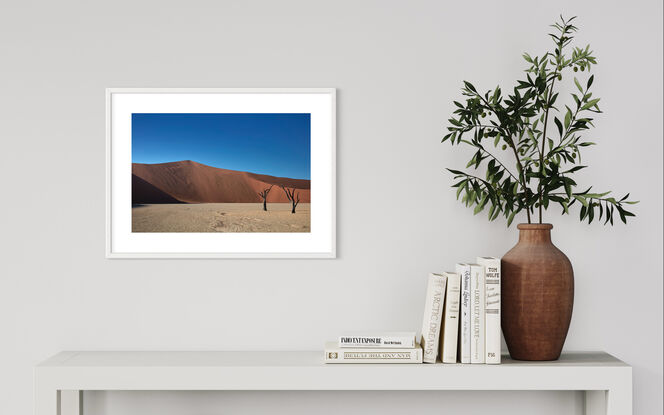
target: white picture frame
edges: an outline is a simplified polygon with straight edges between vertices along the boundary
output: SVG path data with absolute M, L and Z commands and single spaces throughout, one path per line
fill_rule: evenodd
M 106 88 L 106 257 L 111 259 L 122 258 L 336 258 L 336 90 L 332 88 Z M 131 226 L 131 113 L 168 113 L 311 113 L 311 231 L 306 233 L 280 233 L 276 232 L 254 233 L 211 232 L 207 233 L 134 233 Z

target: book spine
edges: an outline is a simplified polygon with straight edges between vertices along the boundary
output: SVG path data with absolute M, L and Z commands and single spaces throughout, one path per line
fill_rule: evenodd
M 422 330 L 422 339 L 421 343 L 423 351 L 423 362 L 428 363 L 435 363 L 437 357 L 440 332 L 444 303 L 444 297 L 446 282 L 446 276 L 431 273 L 428 279 Z
M 352 335 L 339 337 L 338 342 L 339 347 L 350 348 L 360 348 L 364 347 L 379 348 L 411 348 L 415 347 L 415 334 L 411 336 L 362 336 Z
M 471 276 L 470 265 L 466 264 L 456 264 L 456 271 L 460 276 L 460 302 L 459 321 L 458 352 L 460 363 L 470 363 L 471 353 L 471 305 L 470 298 L 471 294 L 470 287 L 470 278 Z
M 486 364 L 500 364 L 501 360 L 501 266 L 499 258 L 481 258 L 480 264 L 485 266 L 485 285 L 486 289 L 485 297 L 486 301 L 485 314 L 485 354 Z
M 484 267 L 480 265 L 474 264 L 471 267 L 471 359 L 471 363 L 485 363 L 485 282 Z
M 393 351 L 369 350 L 363 350 L 333 349 L 325 351 L 325 363 L 390 363 L 422 363 L 422 349 L 419 347 L 411 349 L 401 349 Z
M 456 363 L 457 359 L 457 346 L 459 326 L 460 278 L 459 274 L 453 273 L 446 273 L 447 281 L 447 285 L 443 318 L 440 351 L 441 359 L 443 363 Z

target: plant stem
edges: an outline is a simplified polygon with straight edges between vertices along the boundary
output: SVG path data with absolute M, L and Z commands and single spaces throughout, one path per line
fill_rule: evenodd
M 528 204 L 528 200 L 529 198 L 528 193 L 528 189 L 525 177 L 525 172 L 523 168 L 522 164 L 519 158 L 517 149 L 514 145 L 513 141 L 510 136 L 509 143 L 514 153 L 517 162 L 518 168 L 521 174 L 521 184 L 524 191 L 524 195 L 525 199 L 526 209 L 528 224 L 532 223 L 531 222 L 531 218 L 530 211 Z
M 495 156 L 488 151 L 486 150 L 482 147 L 480 147 L 480 150 L 486 153 L 502 166 L 507 173 L 518 182 L 519 180 L 500 160 Z
M 551 98 L 553 90 L 554 83 L 557 75 L 552 78 L 551 84 L 547 92 L 546 97 L 546 106 L 542 137 L 542 143 L 540 155 L 540 175 L 544 175 L 544 154 L 546 141 L 546 137 L 548 121 L 548 116 L 550 107 L 549 102 Z M 540 176 L 538 185 L 539 217 L 539 223 L 542 224 L 542 179 Z
M 539 204 L 538 208 L 539 214 L 539 223 L 542 224 L 542 218 L 543 206 L 542 202 L 543 198 L 542 179 L 545 171 L 544 158 L 544 154 L 547 137 L 546 135 L 547 131 L 548 118 L 550 107 L 551 107 L 550 102 L 552 96 L 556 78 L 561 73 L 562 67 L 564 61 L 563 56 L 564 41 L 567 28 L 567 22 L 562 22 L 565 26 L 562 32 L 558 42 L 556 61 L 556 68 L 546 95 L 546 106 L 542 137 L 542 144 L 540 154 L 540 176 L 538 184 L 538 200 Z
M 564 134 L 560 137 L 559 143 L 556 147 L 550 150 L 547 156 L 551 154 L 560 148 L 564 148 L 574 137 L 573 134 L 570 138 L 570 132 L 575 122 L 580 109 L 582 105 L 577 105 L 576 109 L 570 120 L 570 124 L 565 130 Z M 586 95 L 589 89 L 587 87 L 583 93 L 584 97 Z
M 601 197 L 592 197 L 586 199 L 590 201 L 596 200 L 594 201 L 599 201 L 608 202 L 615 205 L 621 205 L 625 202 L 624 201 L 620 201 L 613 199 L 615 198 Z M 550 193 L 550 195 L 555 195 L 566 196 L 568 195 L 564 192 L 553 192 L 555 193 Z M 572 193 L 572 197 L 577 196 L 584 196 L 584 194 L 582 193 Z
M 479 177 L 468 173 L 462 172 L 464 176 L 465 176 L 471 179 L 474 179 L 480 182 L 486 186 L 488 186 L 488 182 L 485 180 Z
M 518 151 L 515 146 L 511 136 L 505 135 L 505 141 L 508 141 L 509 146 L 513 150 L 521 177 L 521 180 L 516 179 L 521 185 L 523 189 L 524 193 L 526 209 L 528 224 L 532 223 L 531 220 L 531 216 L 529 206 L 529 201 L 528 188 L 524 169 L 518 154 Z M 476 92 L 475 91 L 475 96 L 477 96 L 480 100 L 484 102 L 487 107 L 500 119 L 499 114 L 483 96 Z

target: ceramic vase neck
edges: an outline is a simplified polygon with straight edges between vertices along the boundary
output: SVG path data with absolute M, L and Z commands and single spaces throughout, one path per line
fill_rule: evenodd
M 516 226 L 520 230 L 519 237 L 519 243 L 536 244 L 551 244 L 551 229 L 554 227 L 550 224 L 520 224 Z

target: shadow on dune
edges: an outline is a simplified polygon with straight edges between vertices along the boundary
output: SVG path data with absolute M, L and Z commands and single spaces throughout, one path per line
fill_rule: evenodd
M 184 203 L 148 182 L 133 174 L 132 175 L 132 207 L 139 207 L 144 204 L 155 204 L 178 203 Z

